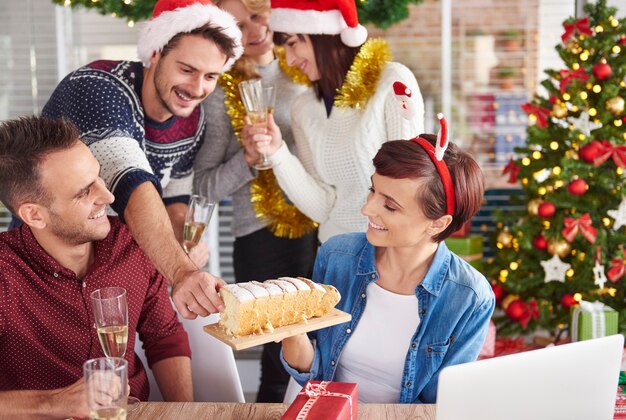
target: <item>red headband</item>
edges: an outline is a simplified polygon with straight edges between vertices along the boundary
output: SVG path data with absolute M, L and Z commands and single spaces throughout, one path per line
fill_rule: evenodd
M 441 178 L 446 198 L 446 214 L 453 215 L 455 210 L 455 198 L 453 182 L 448 168 L 443 159 L 444 153 L 448 146 L 448 137 L 447 122 L 444 117 L 440 112 L 437 116 L 440 122 L 441 128 L 438 134 L 437 139 L 436 147 L 432 147 L 434 146 L 424 138 L 417 137 L 410 140 L 419 144 L 425 150 L 435 166 Z

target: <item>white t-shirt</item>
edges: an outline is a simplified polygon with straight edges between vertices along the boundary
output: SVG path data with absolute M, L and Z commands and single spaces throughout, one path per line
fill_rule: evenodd
M 367 300 L 364 311 L 356 328 L 347 342 L 340 357 L 334 381 L 358 383 L 358 397 L 360 402 L 369 403 L 398 403 L 405 363 L 411 340 L 420 322 L 418 301 L 416 295 L 401 295 L 387 291 L 373 282 L 366 289 Z

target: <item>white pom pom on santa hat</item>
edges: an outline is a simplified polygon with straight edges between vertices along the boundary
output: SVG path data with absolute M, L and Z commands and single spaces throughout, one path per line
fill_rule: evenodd
M 322 34 L 335 35 L 339 34 L 343 43 L 348 46 L 357 47 L 363 44 L 367 39 L 367 29 L 358 23 L 358 17 L 354 0 L 328 0 L 324 1 L 304 0 L 271 0 L 272 12 L 270 18 L 270 27 L 273 31 L 294 34 Z
M 145 67 L 150 67 L 150 60 L 154 53 L 161 52 L 173 37 L 181 33 L 188 33 L 206 24 L 210 24 L 221 29 L 223 33 L 232 39 L 235 45 L 233 57 L 229 58 L 222 70 L 226 71 L 230 69 L 234 63 L 243 53 L 243 48 L 241 40 L 242 36 L 241 32 L 234 17 L 225 11 L 217 7 L 209 0 L 158 0 L 155 5 L 152 17 L 142 25 L 138 41 L 138 56 Z

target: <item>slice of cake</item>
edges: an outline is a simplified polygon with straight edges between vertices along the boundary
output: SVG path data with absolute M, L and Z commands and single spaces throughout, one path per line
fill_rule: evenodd
M 274 329 L 286 324 L 284 321 L 284 292 L 278 285 L 267 282 L 263 282 L 251 281 L 252 284 L 265 288 L 269 295 L 269 301 L 267 309 L 268 313 L 268 322 Z
M 323 298 L 326 293 L 326 289 L 319 284 L 312 281 L 306 278 L 298 277 L 299 280 L 304 282 L 310 287 L 312 300 L 311 302 L 312 314 L 311 316 L 317 317 L 325 315 L 328 311 L 323 310 L 322 301 Z
M 219 293 L 224 302 L 225 310 L 221 313 L 219 324 L 223 326 L 229 335 L 239 336 L 251 334 L 254 330 L 257 323 L 255 319 L 254 308 L 254 295 L 246 289 L 242 288 L 235 284 L 221 286 Z
M 256 318 L 255 321 L 255 333 L 261 333 L 264 331 L 273 331 L 273 327 L 269 320 L 269 312 L 270 296 L 268 291 L 264 287 L 256 285 L 250 282 L 245 282 L 237 284 L 254 295 L 253 306 L 254 314 Z
M 287 281 L 295 286 L 298 291 L 295 304 L 295 311 L 300 315 L 296 322 L 305 321 L 313 316 L 315 309 L 312 305 L 312 298 L 311 289 L 304 281 L 291 277 L 281 277 L 279 280 Z
M 282 280 L 268 280 L 263 283 L 274 284 L 283 290 L 283 320 L 282 325 L 288 325 L 299 322 L 299 315 L 297 311 L 296 304 L 298 290 L 292 283 Z

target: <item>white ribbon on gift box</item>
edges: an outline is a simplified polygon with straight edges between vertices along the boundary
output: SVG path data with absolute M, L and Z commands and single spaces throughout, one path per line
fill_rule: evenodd
M 613 309 L 599 301 L 591 302 L 581 300 L 578 307 L 574 309 L 572 316 L 572 320 L 571 337 L 573 342 L 578 341 L 578 322 L 581 311 L 589 312 L 591 316 L 592 338 L 597 338 L 605 336 L 606 332 L 604 311 L 612 311 Z

